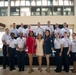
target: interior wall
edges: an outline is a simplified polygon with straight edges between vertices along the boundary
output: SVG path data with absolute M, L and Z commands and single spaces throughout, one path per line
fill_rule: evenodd
M 37 22 L 41 22 L 41 24 L 47 24 L 47 21 L 49 21 L 53 24 L 57 23 L 62 24 L 65 22 L 67 22 L 67 24 L 72 25 L 74 25 L 74 32 L 76 32 L 76 16 L 23 16 L 25 17 L 21 16 L 10 16 L 6 17 L 0 17 L 0 22 L 6 24 L 7 28 L 8 26 L 9 28 L 12 23 L 21 24 L 19 23 L 29 24 L 37 24 Z

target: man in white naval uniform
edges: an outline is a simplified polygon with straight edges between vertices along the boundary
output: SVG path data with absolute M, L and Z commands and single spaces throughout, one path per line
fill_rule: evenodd
M 16 23 L 13 23 L 12 27 L 9 31 L 10 35 L 12 32 L 15 34 L 15 40 L 18 36 L 18 33 L 16 27 Z
M 44 29 L 42 27 L 41 29 L 40 22 L 38 22 L 38 27 L 35 29 L 34 30 L 35 35 L 37 36 L 39 32 L 41 32 L 43 37 Z

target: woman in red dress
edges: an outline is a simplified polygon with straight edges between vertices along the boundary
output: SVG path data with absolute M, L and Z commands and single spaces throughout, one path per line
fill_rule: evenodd
M 32 68 L 33 58 L 34 53 L 35 55 L 35 39 L 34 34 L 32 30 L 30 30 L 29 33 L 28 37 L 26 39 L 26 48 L 27 52 L 26 53 L 28 54 L 29 60 L 30 69 L 29 72 L 30 73 L 34 71 Z

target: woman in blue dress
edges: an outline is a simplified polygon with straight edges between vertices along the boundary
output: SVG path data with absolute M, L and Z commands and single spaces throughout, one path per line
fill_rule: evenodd
M 46 71 L 49 72 L 50 72 L 50 62 L 49 58 L 51 53 L 52 53 L 53 47 L 53 40 L 51 36 L 50 37 L 50 32 L 51 31 L 47 30 L 45 32 L 44 45 L 44 53 L 46 57 L 47 67 Z

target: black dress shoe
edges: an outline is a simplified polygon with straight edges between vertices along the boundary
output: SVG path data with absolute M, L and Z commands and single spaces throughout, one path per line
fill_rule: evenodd
M 70 69 L 70 71 L 73 71 L 75 69 Z
M 65 71 L 67 73 L 70 71 Z
M 62 71 L 55 70 L 54 71 L 58 73 Z
M 19 72 L 21 72 L 21 69 L 19 69 Z
M 6 67 L 3 67 L 3 69 L 6 69 Z
M 13 69 L 10 69 L 11 72 Z
M 62 70 L 65 71 L 65 69 Z
M 24 68 L 22 68 L 22 71 L 24 71 Z
M 13 68 L 13 70 L 16 70 L 16 68 Z
M 56 69 L 53 71 L 58 71 Z

